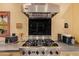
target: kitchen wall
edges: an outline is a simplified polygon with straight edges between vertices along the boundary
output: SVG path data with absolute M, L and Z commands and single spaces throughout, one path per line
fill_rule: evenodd
M 79 4 L 69 4 L 65 3 L 67 4 L 62 3 L 64 4 L 60 3 L 58 4 L 60 7 L 60 12 L 52 18 L 52 38 L 53 40 L 57 40 L 57 35 L 58 33 L 67 34 L 72 34 L 70 35 L 75 36 L 76 41 L 79 42 L 79 32 L 78 34 L 79 28 L 79 15 L 78 17 L 79 13 Z M 22 4 L 7 4 L 3 3 L 1 4 L 0 2 L 0 11 L 10 11 L 10 36 L 12 33 L 16 33 L 19 37 L 19 41 L 24 40 L 26 40 L 28 36 L 28 17 L 23 14 L 22 9 Z M 22 29 L 17 29 L 16 27 L 16 23 L 22 23 L 23 27 Z M 66 21 L 69 25 L 69 28 L 67 29 L 64 28 L 64 24 Z M 23 37 L 21 40 L 20 33 L 23 33 Z M 2 37 L 0 37 L 0 40 L 4 38 Z
M 72 6 L 73 14 L 73 18 L 72 16 L 73 20 L 73 35 L 74 35 L 77 42 L 79 43 L 79 3 L 75 4 L 73 4 Z
M 72 36 L 72 9 L 70 8 L 72 8 L 71 4 L 66 4 L 68 3 L 64 4 L 64 3 L 61 4 L 62 3 L 58 4 L 60 7 L 60 12 L 52 18 L 52 36 L 53 40 L 57 40 L 57 36 L 59 33 L 64 34 L 71 34 Z M 66 21 L 69 25 L 69 28 L 67 29 L 64 28 L 64 24 Z
M 75 37 L 76 42 L 79 43 L 79 4 L 75 3 L 77 4 L 59 4 L 60 6 L 60 11 L 53 19 L 52 17 L 53 22 L 52 20 L 53 24 L 52 27 L 53 25 L 53 32 L 51 32 L 55 35 L 53 36 L 52 34 L 53 39 L 57 39 L 57 34 L 59 33 L 66 34 L 70 34 Z M 67 29 L 64 28 L 64 22 L 67 22 L 69 24 L 69 28 Z
M 27 28 L 28 25 L 28 19 L 22 12 L 22 4 L 18 4 L 14 3 L 16 4 L 11 4 L 3 3 L 1 4 L 0 2 L 0 11 L 10 11 L 10 36 L 12 33 L 16 33 L 19 37 L 19 41 L 20 40 L 27 39 L 27 37 L 28 31 L 27 33 L 28 27 Z M 22 23 L 22 27 L 23 26 L 21 29 L 17 29 L 16 27 L 16 23 Z M 20 33 L 23 33 L 23 37 L 24 38 L 20 39 L 21 37 L 20 38 Z M 1 39 L 0 40 L 4 37 L 0 37 Z M 3 40 L 4 40 L 4 39 L 3 38 Z

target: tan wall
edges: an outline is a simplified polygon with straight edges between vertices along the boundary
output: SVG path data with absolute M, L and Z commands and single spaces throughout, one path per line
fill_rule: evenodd
M 52 33 L 53 40 L 57 40 L 57 35 L 58 33 L 65 34 L 71 34 L 72 32 L 71 33 L 72 27 L 72 20 L 71 22 L 72 18 L 71 14 L 72 15 L 71 7 L 72 9 L 71 4 L 60 4 L 62 3 L 58 4 L 60 7 L 60 12 L 52 18 L 52 31 L 53 35 Z M 70 23 L 68 24 L 70 25 L 68 29 L 65 29 L 64 26 L 65 21 L 66 22 Z
M 27 37 L 28 31 L 27 33 L 28 27 L 26 26 L 28 26 L 27 22 L 28 24 L 28 18 L 23 14 L 22 9 L 22 4 L 2 4 L 4 3 L 0 4 L 0 11 L 10 11 L 10 35 L 12 33 L 16 33 L 19 37 L 20 35 L 20 33 L 24 33 L 23 39 L 26 39 Z M 21 29 L 17 29 L 16 27 L 16 23 L 22 23 L 23 24 L 23 28 Z
M 79 44 L 79 4 L 74 4 L 72 5 L 73 9 L 72 8 L 73 12 L 73 34 L 75 37 L 75 38 Z
M 27 38 L 28 34 L 27 36 L 28 32 L 28 20 L 26 16 L 22 13 L 22 8 L 21 10 L 22 6 L 21 8 L 22 4 L 0 4 L 0 11 L 10 11 L 10 21 L 11 19 L 10 24 L 10 33 L 15 33 L 19 36 L 20 33 L 24 33 L 23 39 L 27 39 Z M 64 21 L 67 20 L 71 20 L 72 16 L 71 18 L 69 14 L 72 14 L 71 9 L 69 6 L 71 5 L 69 4 L 58 4 L 60 7 L 60 12 L 55 16 L 54 17 L 53 19 L 52 17 L 52 38 L 53 40 L 57 40 L 57 34 L 60 33 L 69 33 L 70 34 L 69 30 L 70 31 L 69 29 L 72 29 L 70 28 L 65 30 L 63 27 L 64 27 Z M 16 23 L 18 23 L 18 22 L 23 24 L 23 28 L 21 29 L 17 29 L 16 27 Z M 71 24 L 71 21 L 67 21 L 70 22 Z M 62 17 L 65 16 L 64 18 Z M 69 10 L 70 10 L 70 11 L 69 12 Z M 68 17 L 68 15 L 69 15 L 69 16 Z
M 79 32 L 78 34 L 79 28 L 79 15 L 78 17 L 79 13 L 79 4 L 60 4 L 62 3 L 58 4 L 60 7 L 60 11 L 57 15 L 52 18 L 52 38 L 53 40 L 57 40 L 57 34 L 59 33 L 63 33 L 64 35 L 64 33 L 73 35 L 74 37 L 75 35 L 76 41 L 78 41 L 79 43 Z M 28 18 L 22 13 L 22 9 L 20 8 L 22 8 L 22 4 L 0 4 L 0 11 L 10 11 L 10 33 L 15 33 L 19 36 L 20 33 L 24 33 L 23 39 L 25 39 L 26 41 L 28 34 Z M 16 27 L 16 23 L 22 23 L 23 24 L 23 28 L 21 29 L 17 29 Z M 64 23 L 67 22 L 68 22 L 69 26 L 69 28 L 67 29 L 64 28 Z
M 79 4 L 58 4 L 61 5 L 60 8 L 62 7 L 62 9 L 59 9 L 63 11 L 61 12 L 60 10 L 59 14 L 56 15 L 53 19 L 53 25 L 54 29 L 53 27 L 53 32 L 52 33 L 54 34 L 53 38 L 56 39 L 57 38 L 57 34 L 60 33 L 65 33 L 63 34 L 67 33 L 65 34 L 70 34 L 75 37 L 75 39 L 79 44 Z M 68 22 L 69 26 L 69 28 L 67 29 L 64 28 L 64 22 Z M 67 7 L 66 9 L 64 8 Z

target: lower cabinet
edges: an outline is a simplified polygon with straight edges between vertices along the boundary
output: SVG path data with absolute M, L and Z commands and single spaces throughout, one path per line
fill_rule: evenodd
M 16 52 L 0 52 L 0 56 L 20 56 L 20 52 L 18 51 L 19 52 L 14 51 Z
M 61 52 L 61 56 L 79 56 L 79 51 L 72 52 L 74 51 L 70 52 L 66 51 L 68 52 Z
M 0 56 L 22 56 L 21 53 L 22 52 L 17 51 L 19 52 L 0 52 Z M 58 56 L 79 56 L 79 52 L 60 52 L 62 53 Z

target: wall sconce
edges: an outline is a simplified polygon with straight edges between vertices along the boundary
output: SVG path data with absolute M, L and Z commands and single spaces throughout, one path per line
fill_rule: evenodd
M 64 28 L 68 28 L 68 26 L 69 28 L 68 23 L 64 23 Z

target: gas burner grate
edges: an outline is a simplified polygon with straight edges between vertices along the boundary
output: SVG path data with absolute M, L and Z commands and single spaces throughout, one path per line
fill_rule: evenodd
M 43 40 L 41 39 L 38 40 L 34 39 L 30 39 L 26 41 L 23 45 L 24 46 L 58 46 L 58 44 L 53 41 L 54 40 L 48 39 Z

